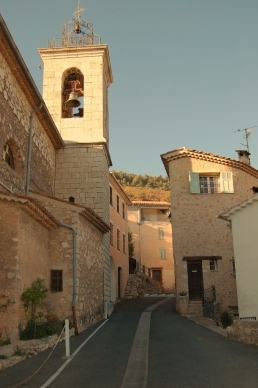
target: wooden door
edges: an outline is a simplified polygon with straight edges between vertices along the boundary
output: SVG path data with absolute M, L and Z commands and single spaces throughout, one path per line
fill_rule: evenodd
M 160 269 L 152 269 L 152 277 L 153 279 L 161 284 L 162 284 L 162 270 Z
M 192 300 L 198 300 L 202 299 L 203 283 L 202 260 L 198 260 L 200 261 L 193 261 L 195 262 L 189 261 L 187 262 L 188 278 L 189 299 Z

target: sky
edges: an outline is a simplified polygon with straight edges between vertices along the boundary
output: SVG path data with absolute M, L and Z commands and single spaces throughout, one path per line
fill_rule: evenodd
M 253 127 L 248 139 L 252 166 L 258 169 L 258 70 L 258 0 L 80 0 L 80 6 L 85 9 L 81 18 L 93 24 L 95 33 L 101 35 L 102 43 L 108 44 L 114 82 L 109 88 L 109 103 L 110 153 L 113 165 L 112 169 L 129 173 L 167 176 L 160 155 L 176 148 L 185 147 L 231 158 L 238 159 L 236 149 L 246 149 L 245 128 Z M 0 0 L 0 11 L 21 54 L 40 92 L 42 93 L 42 70 L 38 67 L 43 65 L 36 49 L 47 47 L 48 39 L 61 37 L 61 31 L 65 21 L 73 19 L 79 0 Z

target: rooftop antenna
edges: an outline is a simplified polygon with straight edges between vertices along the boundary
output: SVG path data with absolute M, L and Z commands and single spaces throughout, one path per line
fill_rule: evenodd
M 249 140 L 248 142 L 249 137 L 253 130 L 253 129 L 258 127 L 258 126 L 254 126 L 246 128 L 242 129 L 239 129 L 233 132 L 236 132 L 245 131 L 245 138 L 246 142 L 245 144 L 241 143 L 240 144 L 245 146 L 248 153 L 250 154 L 249 149 Z

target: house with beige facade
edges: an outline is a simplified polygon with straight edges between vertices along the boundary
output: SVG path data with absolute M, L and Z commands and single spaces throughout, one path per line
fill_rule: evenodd
M 114 302 L 124 297 L 129 275 L 129 263 L 128 240 L 128 224 L 127 220 L 128 210 L 128 206 L 132 203 L 121 186 L 112 173 L 110 173 L 109 189 L 110 195 L 110 251 L 111 295 L 111 301 Z
M 201 151 L 184 148 L 179 148 L 161 155 L 162 160 L 170 181 L 173 247 L 175 266 L 177 302 L 181 293 L 187 293 L 187 307 L 183 313 L 187 314 L 194 310 L 197 303 L 201 310 L 201 301 L 204 290 L 214 289 L 214 297 L 221 310 L 230 309 L 235 312 L 238 306 L 235 275 L 233 243 L 230 224 L 218 218 L 218 214 L 253 196 L 251 188 L 257 185 L 258 171 L 249 165 L 248 155 L 243 151 L 238 151 L 239 160 L 232 159 Z
M 258 208 L 258 194 L 256 194 L 226 211 L 222 212 L 218 217 L 229 225 L 232 231 L 236 280 L 237 288 L 237 295 L 239 314 L 239 318 L 243 320 L 258 320 L 258 303 L 257 299 L 258 291 L 257 275 L 258 271 L 258 266 L 257 255 L 258 249 L 257 230 Z
M 82 10 L 78 7 L 76 19 L 65 23 L 61 40 L 48 41 L 48 48 L 38 50 L 44 62 L 43 86 L 43 100 L 2 17 L 0 17 L 0 144 L 2 158 L 0 164 L 0 304 L 0 311 L 0 332 L 3 339 L 6 335 L 14 343 L 18 338 L 18 327 L 26 320 L 21 302 L 21 293 L 38 277 L 43 279 L 48 289 L 46 309 L 61 319 L 70 318 L 77 333 L 111 313 L 112 309 L 110 279 L 109 172 L 110 167 L 107 88 L 113 80 L 107 45 L 103 45 L 93 31 L 82 34 L 80 26 L 85 25 L 81 17 Z
M 165 290 L 174 290 L 175 284 L 174 264 L 172 238 L 172 232 L 170 218 L 171 216 L 170 203 L 165 202 L 145 201 L 132 201 L 132 203 L 128 209 L 128 227 L 132 233 L 134 246 L 134 257 L 138 263 L 150 270 L 150 276 L 156 281 L 163 285 Z

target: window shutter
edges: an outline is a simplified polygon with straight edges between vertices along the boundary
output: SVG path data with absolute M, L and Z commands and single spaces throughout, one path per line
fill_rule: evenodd
M 160 259 L 166 260 L 166 248 L 160 248 Z
M 221 172 L 220 177 L 221 192 L 224 193 L 234 193 L 233 182 L 233 176 L 232 172 L 228 172 L 224 171 L 226 172 Z
M 164 239 L 164 232 L 163 228 L 159 227 L 158 230 L 158 239 Z
M 189 176 L 190 192 L 193 193 L 200 193 L 199 178 L 199 173 L 193 172 L 189 172 Z

